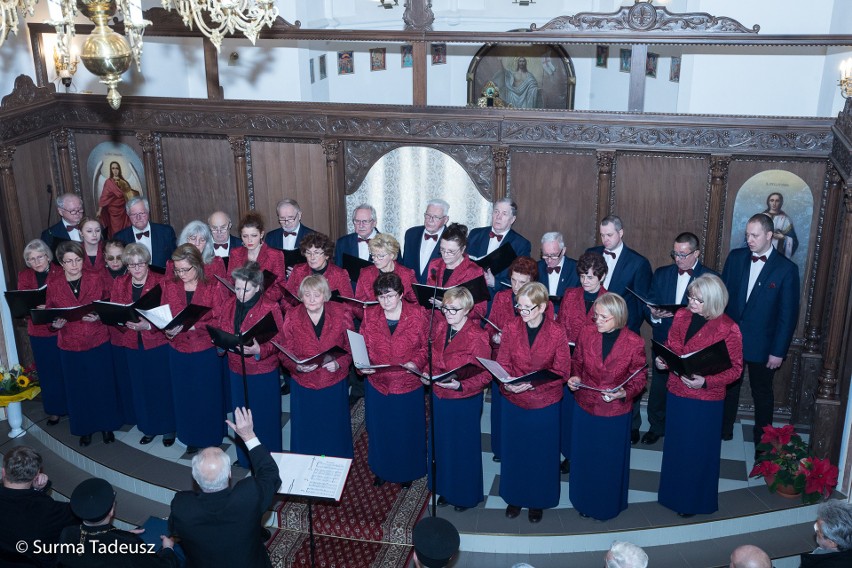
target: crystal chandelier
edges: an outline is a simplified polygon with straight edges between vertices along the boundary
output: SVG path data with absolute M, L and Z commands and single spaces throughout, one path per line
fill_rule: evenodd
M 162 0 L 163 7 L 168 10 L 174 8 L 181 17 L 184 24 L 192 30 L 194 24 L 204 36 L 208 37 L 219 52 L 224 35 L 240 32 L 254 44 L 261 29 L 265 26 L 272 26 L 279 14 L 275 0 Z

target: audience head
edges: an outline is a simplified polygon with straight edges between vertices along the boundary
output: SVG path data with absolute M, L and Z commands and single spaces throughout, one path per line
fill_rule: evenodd
M 426 230 L 431 234 L 437 233 L 448 221 L 449 203 L 441 199 L 432 199 L 427 202 L 427 206 L 424 215 L 424 223 Z
M 171 259 L 174 264 L 174 272 L 175 280 L 181 280 L 185 282 L 191 282 L 196 279 L 205 283 L 206 281 L 202 256 L 194 244 L 186 243 L 178 246 L 172 254 Z
M 845 551 L 852 550 L 852 503 L 845 502 L 840 500 L 829 500 L 820 505 L 817 511 L 817 519 L 814 527 L 816 535 L 816 542 L 820 548 L 833 551 Z
M 362 203 L 354 209 L 352 219 L 355 233 L 362 238 L 366 238 L 370 236 L 376 227 L 377 221 L 377 215 L 374 207 L 366 203 Z
M 522 286 L 529 282 L 537 280 L 538 268 L 536 261 L 527 256 L 520 256 L 515 258 L 509 267 L 508 272 L 511 287 L 514 294 L 517 295 Z
M 22 486 L 31 487 L 34 480 L 41 470 L 43 464 L 41 455 L 30 447 L 24 446 L 16 446 L 7 451 L 3 459 L 3 485 L 7 487 L 14 486 Z
M 75 193 L 66 193 L 58 196 L 56 199 L 57 210 L 66 225 L 78 225 L 83 216 L 84 212 L 82 200 Z
M 141 231 L 145 229 L 149 222 L 150 210 L 150 206 L 148 200 L 142 197 L 134 197 L 127 201 L 125 207 L 133 228 Z
M 517 211 L 517 204 L 510 198 L 506 197 L 495 202 L 492 212 L 492 230 L 502 234 L 509 230 L 516 219 Z
M 715 319 L 723 314 L 728 303 L 729 295 L 725 285 L 718 276 L 710 274 L 704 274 L 691 282 L 687 288 L 687 293 L 689 304 L 689 308 L 692 312 L 700 315 L 708 319 Z
M 559 266 L 565 253 L 564 236 L 559 232 L 548 232 L 543 235 L 541 241 L 541 251 L 542 257 L 548 267 L 554 267 Z
M 224 490 L 228 487 L 231 475 L 231 462 L 226 453 L 217 447 L 209 447 L 202 450 L 195 455 L 192 460 L 192 476 L 201 490 L 205 493 L 212 493 Z
M 599 332 L 604 333 L 623 328 L 627 324 L 628 312 L 625 300 L 618 294 L 607 292 L 596 299 L 593 305 L 595 323 Z
M 37 272 L 43 272 L 49 268 L 50 263 L 53 259 L 53 254 L 45 242 L 39 239 L 34 239 L 27 244 L 23 251 L 23 256 L 26 266 Z
M 88 525 L 101 525 L 109 523 L 114 512 L 115 492 L 110 483 L 103 479 L 97 478 L 83 480 L 73 491 L 70 498 L 70 505 L 73 513 Z
M 648 556 L 642 548 L 629 542 L 615 541 L 605 556 L 605 562 L 606 568 L 646 568 L 648 565 Z
M 190 243 L 197 247 L 202 256 L 203 262 L 206 264 L 212 261 L 215 256 L 213 245 L 213 237 L 208 225 L 199 220 L 193 220 L 188 223 L 181 232 L 178 239 L 178 244 Z
M 749 248 L 754 254 L 762 255 L 769 251 L 772 246 L 774 227 L 774 222 L 769 216 L 763 213 L 758 213 L 749 218 L 746 228 L 746 240 Z
M 735 549 L 731 554 L 729 568 L 772 568 L 772 564 L 770 559 L 766 552 L 756 546 L 750 545 L 744 545 Z
M 611 251 L 617 248 L 621 244 L 623 236 L 623 225 L 622 221 L 618 216 L 612 215 L 608 215 L 601 220 L 599 229 L 601 241 L 605 249 Z
M 277 218 L 280 225 L 284 231 L 293 232 L 299 226 L 302 215 L 302 210 L 297 201 L 293 199 L 282 199 L 276 206 Z
M 207 224 L 213 238 L 214 243 L 222 244 L 229 242 L 230 236 L 230 230 L 232 226 L 232 222 L 230 216 L 226 213 L 222 211 L 215 211 L 207 218 Z
M 455 527 L 447 520 L 439 517 L 425 517 L 415 525 L 412 535 L 412 541 L 415 554 L 415 562 L 426 568 L 442 568 L 446 566 L 459 550 L 460 540 L 459 534 Z
M 265 232 L 263 216 L 259 213 L 255 211 L 250 211 L 242 217 L 238 225 L 238 231 L 245 247 L 250 250 L 254 250 L 261 246 Z

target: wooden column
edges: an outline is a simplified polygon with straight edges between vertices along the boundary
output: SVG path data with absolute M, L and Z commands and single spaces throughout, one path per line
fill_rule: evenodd
M 707 215 L 707 233 L 705 237 L 703 260 L 704 264 L 714 270 L 721 272 L 721 255 L 722 237 L 727 191 L 727 182 L 731 157 L 730 155 L 710 155 L 710 201 Z
M 220 84 L 219 72 L 218 53 L 216 48 L 208 38 L 203 38 L 203 44 L 206 82 L 208 99 L 213 100 L 220 100 L 224 99 L 223 89 Z
M 69 148 L 70 130 L 63 128 L 52 131 L 50 134 L 57 148 L 59 161 L 59 181 L 61 187 L 57 194 L 58 195 L 65 193 L 75 193 L 73 178 L 73 172 Z
M 427 46 L 431 45 L 424 42 L 413 42 L 413 78 L 413 99 L 412 104 L 415 106 L 427 106 Z
M 850 284 L 852 284 L 852 189 L 844 182 L 843 187 L 843 209 L 842 232 L 839 236 L 840 252 L 837 259 L 836 280 L 834 284 L 831 311 L 825 345 L 823 370 L 819 378 L 811 439 L 812 451 L 819 457 L 835 457 L 840 445 L 837 426 L 842 412 L 841 403 L 836 394 L 843 339 L 849 305 Z
M 7 260 L 6 284 L 7 289 L 15 290 L 17 274 L 25 267 L 21 256 L 25 245 L 22 228 L 22 222 L 14 173 L 12 168 L 13 162 L 13 157 L 16 147 L 10 146 L 0 146 L 0 202 L 2 206 L 0 213 L 0 230 L 2 230 L 3 254 Z
M 492 154 L 494 162 L 495 172 L 495 180 L 493 198 L 494 202 L 506 197 L 508 192 L 507 187 L 507 168 L 509 156 L 509 148 L 506 146 L 496 146 L 492 148 Z
M 615 152 L 599 150 L 596 154 L 598 169 L 598 180 L 597 217 L 595 222 L 594 231 L 596 235 L 596 242 L 600 245 L 600 237 L 598 227 L 598 222 L 612 212 L 610 203 L 612 187 L 612 174 L 615 156 Z
M 153 222 L 164 223 L 168 223 L 168 213 L 163 206 L 160 191 L 158 169 L 157 145 L 155 136 L 150 131 L 139 131 L 135 136 L 143 151 L 143 165 L 145 172 L 145 198 L 149 201 L 151 219 Z
M 236 197 L 238 217 L 241 218 L 251 210 L 250 198 L 248 191 L 248 177 L 246 157 L 246 152 L 247 142 L 244 136 L 229 136 L 228 140 L 234 156 Z
M 628 98 L 628 111 L 633 112 L 643 112 L 644 108 L 646 72 L 646 64 L 648 49 L 648 45 L 632 45 L 630 80 Z
M 335 139 L 322 140 L 322 147 L 326 158 L 327 176 L 327 187 L 329 200 L 328 215 L 329 226 L 331 230 L 331 238 L 337 238 L 346 233 L 345 214 L 345 193 L 339 160 L 340 150 L 340 141 Z

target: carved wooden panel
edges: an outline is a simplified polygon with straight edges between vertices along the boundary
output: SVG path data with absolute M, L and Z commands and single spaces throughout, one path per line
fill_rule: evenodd
M 197 219 L 205 222 L 209 214 L 216 209 L 223 209 L 232 216 L 236 214 L 235 178 L 233 153 L 226 139 L 178 137 L 163 136 L 161 140 L 163 156 L 162 160 L 166 190 L 168 197 L 169 221 L 178 235 L 187 222 Z
M 49 138 L 42 138 L 28 143 L 17 146 L 12 165 L 12 169 L 14 173 L 20 209 L 24 243 L 39 237 L 41 231 L 58 220 L 58 216 L 51 194 L 46 190 L 49 184 L 55 189 L 57 184 L 53 178 L 50 166 L 50 149 L 51 143 Z M 23 251 L 15 251 L 19 256 Z
M 709 201 L 708 156 L 687 154 L 660 154 L 616 153 L 613 213 L 624 221 L 624 240 L 627 245 L 647 257 L 654 268 L 672 263 L 669 253 L 675 238 L 680 232 L 689 231 L 695 233 L 703 243 L 706 239 L 705 212 Z
M 539 259 L 541 237 L 545 232 L 560 231 L 565 238 L 567 255 L 576 259 L 587 248 L 594 245 L 597 224 L 596 215 L 596 184 L 597 172 L 595 152 L 580 152 L 539 151 L 531 149 L 511 151 L 509 163 L 509 194 L 519 206 L 518 218 L 513 228 L 531 241 L 533 258 Z
M 252 170 L 255 208 L 263 214 L 266 221 L 268 231 L 279 227 L 275 207 L 278 201 L 285 198 L 292 198 L 298 201 L 303 211 L 302 223 L 327 235 L 330 230 L 328 210 L 330 205 L 328 196 L 326 159 L 321 145 L 307 143 L 251 140 Z

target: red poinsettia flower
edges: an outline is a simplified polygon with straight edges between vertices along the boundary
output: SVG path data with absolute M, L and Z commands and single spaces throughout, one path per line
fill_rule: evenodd
M 770 425 L 766 425 L 764 428 L 764 433 L 761 438 L 761 443 L 770 444 L 775 447 L 780 447 L 789 443 L 794 433 L 794 425 L 786 425 L 780 428 L 776 428 Z
M 780 469 L 779 465 L 771 461 L 763 461 L 755 464 L 749 476 L 750 477 L 754 477 L 760 475 L 765 477 L 770 476 L 777 474 Z
M 811 458 L 801 459 L 799 473 L 805 475 L 805 494 L 817 492 L 827 497 L 837 485 L 838 479 L 838 468 L 830 463 L 828 459 Z

